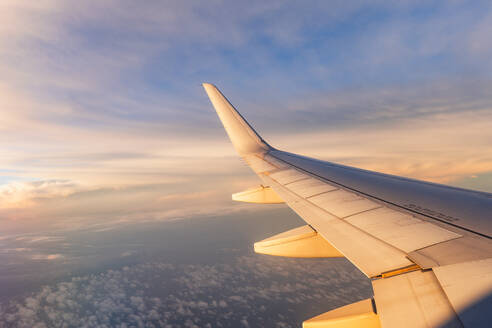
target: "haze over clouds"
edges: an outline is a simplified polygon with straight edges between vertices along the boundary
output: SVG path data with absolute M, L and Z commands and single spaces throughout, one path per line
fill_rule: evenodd
M 270 144 L 280 149 L 368 169 L 492 192 L 492 3 L 488 1 L 282 1 L 129 1 L 3 0 L 0 5 L 0 257 L 0 327 L 103 326 L 296 327 L 307 318 L 371 295 L 370 282 L 345 259 L 287 259 L 253 255 L 252 243 L 305 223 L 285 206 L 231 203 L 230 194 L 260 183 L 249 168 L 237 157 L 200 83 L 215 83 Z
M 366 297 L 370 290 L 368 281 L 361 280 L 360 273 L 347 263 L 337 263 L 331 268 L 319 260 L 311 260 L 299 266 L 299 260 L 252 256 L 241 256 L 231 263 L 191 265 L 179 265 L 159 261 L 124 267 L 118 270 L 110 270 L 97 274 L 74 277 L 69 281 L 50 286 L 43 286 L 38 293 L 0 308 L 0 325 L 7 327 L 50 327 L 54 326 L 85 327 L 109 326 L 114 327 L 238 327 L 257 327 L 261 326 L 278 327 L 298 327 L 303 320 L 298 317 L 292 322 L 293 311 L 307 303 L 322 302 L 324 306 L 337 306 Z
M 308 4 L 277 1 L 244 3 L 214 2 L 151 1 L 141 4 L 130 1 L 94 1 L 74 2 L 54 1 L 4 1 L 0 6 L 0 72 L 4 78 L 0 83 L 1 129 L 0 213 L 4 232 L 15 228 L 19 220 L 30 219 L 41 224 L 62 224 L 82 217 L 103 215 L 109 220 L 180 217 L 238 209 L 229 203 L 229 194 L 258 182 L 237 159 L 199 83 L 206 81 L 216 83 L 271 144 L 281 148 L 356 166 L 440 182 L 459 184 L 465 178 L 491 172 L 492 102 L 491 4 L 487 1 L 470 3 L 456 1 L 428 2 L 373 2 L 313 1 Z
M 34 233 L 0 239 L 0 288 L 0 327 L 41 327 L 62 326 L 73 327 L 128 326 L 171 327 L 248 327 L 267 326 L 296 327 L 306 318 L 322 312 L 369 296 L 371 292 L 369 281 L 345 259 L 289 259 L 253 254 L 252 243 L 284 229 L 289 229 L 300 224 L 300 220 L 287 209 L 276 209 L 262 212 L 261 217 L 256 213 L 242 213 L 191 220 L 155 221 L 137 224 L 120 224 L 107 229 L 92 227 L 43 235 Z

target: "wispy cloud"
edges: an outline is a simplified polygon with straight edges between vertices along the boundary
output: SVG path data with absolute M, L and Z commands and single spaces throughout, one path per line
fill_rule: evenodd
M 51 261 L 60 259 L 64 258 L 62 254 L 34 254 L 36 255 L 32 255 L 31 258 L 32 260 L 45 261 Z
M 116 222 L 149 218 L 174 218 L 237 208 L 229 202 L 229 194 L 258 182 L 237 160 L 199 84 L 204 81 L 215 82 L 273 144 L 289 150 L 357 166 L 446 183 L 492 170 L 488 147 L 490 143 L 492 95 L 491 91 L 490 3 L 478 1 L 472 5 L 459 2 L 443 2 L 438 6 L 416 1 L 394 3 L 376 2 L 313 1 L 308 7 L 303 3 L 277 1 L 190 3 L 179 1 L 135 3 L 131 1 L 87 1 L 81 2 L 51 1 L 7 1 L 0 4 L 0 75 L 0 105 L 2 112 L 0 123 L 0 173 L 8 182 L 0 187 L 0 214 L 9 220 L 1 227 L 8 230 L 20 220 L 51 222 L 59 227 L 82 226 L 83 218 L 111 217 Z
M 0 198 L 1 208 L 21 208 L 33 205 L 36 200 L 49 199 L 56 197 L 65 197 L 77 191 L 77 185 L 72 182 L 64 180 L 48 180 L 46 181 L 22 182 L 12 182 L 8 184 L 0 185 Z

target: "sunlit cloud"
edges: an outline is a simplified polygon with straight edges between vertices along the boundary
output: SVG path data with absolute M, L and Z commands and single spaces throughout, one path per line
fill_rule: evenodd
M 77 184 L 64 180 L 49 180 L 47 181 L 21 182 L 14 182 L 2 185 L 0 185 L 0 202 L 2 208 L 12 208 L 27 207 L 33 205 L 36 200 L 47 199 L 57 197 L 65 197 L 77 191 Z
M 282 142 L 279 146 L 300 153 L 362 168 L 442 183 L 451 183 L 464 177 L 492 171 L 492 156 L 488 150 L 492 137 L 492 106 L 487 105 L 476 109 L 466 109 L 462 111 L 431 111 L 424 114 L 410 116 L 396 119 L 383 118 L 382 123 L 375 123 L 375 120 L 368 119 L 366 123 L 361 123 L 354 126 L 348 126 L 328 128 L 324 131 L 306 132 L 290 136 L 275 137 Z M 372 113 L 377 116 L 383 113 Z
M 64 256 L 61 254 L 34 254 L 36 255 L 32 255 L 31 258 L 33 260 L 40 260 L 49 261 L 62 259 Z
M 118 224 L 148 220 L 165 220 L 239 210 L 246 206 L 230 202 L 230 194 L 260 182 L 237 157 L 199 84 L 204 81 L 215 82 L 270 143 L 282 149 L 368 169 L 444 183 L 456 183 L 469 176 L 491 173 L 492 111 L 490 37 L 491 8 L 486 2 L 476 7 L 447 2 L 427 15 L 414 14 L 425 2 L 373 2 L 374 9 L 386 14 L 362 27 L 351 24 L 367 10 L 365 2 L 313 2 L 309 5 L 279 1 L 243 3 L 189 3 L 178 1 L 135 3 L 131 1 L 94 1 L 74 2 L 55 1 L 4 1 L 0 6 L 0 66 L 0 106 L 2 110 L 0 121 L 0 200 L 1 230 L 8 231 L 28 220 L 32 229 L 47 225 L 61 229 L 89 229 L 106 232 Z
M 65 237 L 59 236 L 38 236 L 34 235 L 32 236 L 24 236 L 16 237 L 15 240 L 18 241 L 23 241 L 29 244 L 33 243 L 46 242 L 56 242 L 61 241 L 65 239 Z

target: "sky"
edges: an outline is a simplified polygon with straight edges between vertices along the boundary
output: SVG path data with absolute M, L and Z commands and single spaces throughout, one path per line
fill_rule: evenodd
M 142 216 L 160 219 L 239 210 L 229 200 L 230 193 L 259 182 L 237 158 L 201 86 L 202 81 L 216 84 L 269 142 L 277 148 L 358 167 L 432 181 L 492 191 L 492 128 L 492 42 L 488 34 L 492 27 L 492 9 L 489 1 L 419 1 L 379 2 L 311 1 L 307 3 L 278 1 L 241 3 L 224 1 L 148 1 L 143 4 L 132 1 L 15 1 L 1 2 L 0 55 L 0 103 L 2 109 L 0 147 L 0 212 L 3 223 L 0 231 L 17 231 L 18 226 L 69 228 L 104 220 L 139 220 Z
M 247 1 L 112 1 L 4 0 L 0 2 L 0 245 L 2 254 L 14 262 L 5 284 L 17 273 L 56 262 L 57 274 L 49 270 L 59 281 L 39 279 L 32 283 L 31 297 L 48 297 L 42 288 L 71 290 L 81 284 L 68 279 L 89 279 L 93 271 L 111 278 L 108 269 L 126 275 L 119 260 L 110 268 L 98 266 L 108 259 L 120 259 L 122 253 L 104 249 L 104 239 L 117 240 L 118 233 L 140 226 L 157 227 L 176 221 L 215 217 L 262 216 L 283 212 L 284 208 L 232 203 L 230 194 L 261 183 L 235 153 L 200 83 L 209 82 L 217 85 L 263 137 L 276 148 L 339 163 L 424 180 L 492 192 L 492 5 L 489 1 Z M 107 256 L 80 268 L 90 252 L 68 237 L 72 234 L 98 235 L 96 244 Z M 150 265 L 151 270 L 161 270 L 142 260 L 138 265 Z M 185 271 L 182 265 L 164 262 Z M 276 220 L 279 229 L 287 224 Z

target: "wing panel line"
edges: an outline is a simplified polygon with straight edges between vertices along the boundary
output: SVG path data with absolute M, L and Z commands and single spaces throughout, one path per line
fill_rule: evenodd
M 405 211 L 414 213 L 445 224 L 486 238 L 488 239 L 492 239 L 492 236 L 487 235 L 473 230 L 468 228 L 463 227 L 445 220 L 434 217 L 427 214 L 416 211 L 397 204 L 374 196 L 344 185 L 311 172 L 304 169 L 303 168 L 288 162 L 269 153 L 269 155 L 280 161 L 281 161 L 295 168 L 325 181 L 327 181 L 340 187 L 374 199 L 384 203 L 389 204 Z

